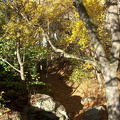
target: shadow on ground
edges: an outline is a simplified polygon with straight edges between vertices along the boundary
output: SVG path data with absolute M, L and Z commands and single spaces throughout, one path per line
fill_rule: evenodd
M 77 114 L 79 114 L 79 111 L 83 109 L 83 105 L 81 103 L 81 97 L 79 96 L 72 96 L 73 88 L 68 86 L 66 83 L 67 80 L 69 80 L 69 75 L 70 75 L 72 71 L 71 66 L 69 62 L 62 62 L 64 63 L 59 63 L 58 66 L 53 67 L 53 68 L 51 67 L 49 68 L 48 73 L 47 81 L 46 81 L 50 86 L 51 91 L 50 94 L 53 98 L 54 100 L 58 101 L 65 107 L 69 117 L 70 117 L 71 120 L 77 120 L 76 117 Z

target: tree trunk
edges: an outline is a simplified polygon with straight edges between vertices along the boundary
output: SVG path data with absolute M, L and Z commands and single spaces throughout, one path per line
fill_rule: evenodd
M 17 58 L 20 68 L 20 74 L 21 80 L 25 81 L 24 70 L 24 64 L 21 59 L 20 52 L 20 41 L 18 40 L 16 44 L 16 46 Z
M 20 76 L 22 81 L 25 81 L 24 68 L 23 64 L 21 64 L 20 67 Z
M 118 15 L 117 0 L 107 0 L 109 5 L 108 8 L 109 15 L 109 19 L 111 31 L 112 38 L 111 41 L 112 41 L 111 56 L 109 60 L 108 59 L 106 55 L 102 45 L 98 36 L 96 28 L 94 24 L 93 25 L 93 21 L 88 14 L 85 8 L 83 2 L 82 4 L 82 0 L 73 0 L 73 4 L 76 8 L 79 14 L 81 19 L 85 25 L 88 31 L 88 34 L 91 41 L 94 47 L 94 51 L 95 51 L 100 63 L 100 68 L 97 68 L 101 70 L 101 72 L 103 75 L 105 82 L 106 95 L 108 112 L 108 120 L 120 120 L 120 108 L 119 97 L 118 82 L 116 74 L 117 72 L 118 62 L 120 51 L 120 35 L 119 20 Z
M 116 75 L 119 61 L 117 60 L 119 60 L 120 48 L 120 31 L 118 9 L 118 0 L 107 0 L 108 10 L 108 21 L 109 19 L 111 33 L 112 39 L 111 38 L 112 43 L 111 54 L 109 66 L 105 67 L 103 71 L 103 76 L 105 80 L 106 94 L 108 109 L 108 119 L 111 120 L 120 120 L 120 108 L 119 95 L 118 84 L 118 80 Z
M 28 89 L 25 78 L 24 71 L 24 64 L 21 59 L 20 52 L 20 41 L 18 40 L 16 44 L 17 57 L 20 68 L 20 76 L 22 81 L 23 89 L 23 90 L 26 96 L 28 93 Z
M 118 86 L 118 82 L 116 74 L 116 72 L 114 72 L 114 68 L 110 67 L 111 66 L 106 66 L 106 69 L 105 67 L 102 73 L 105 81 L 106 97 L 107 101 L 108 115 L 108 120 L 120 120 L 120 113 L 119 104 L 120 106 L 119 99 L 119 93 Z

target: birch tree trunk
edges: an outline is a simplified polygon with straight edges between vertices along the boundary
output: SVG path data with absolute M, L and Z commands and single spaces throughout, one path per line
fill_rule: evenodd
M 24 69 L 24 64 L 21 58 L 20 53 L 20 42 L 21 41 L 17 40 L 16 45 L 16 49 L 18 62 L 20 67 L 20 71 L 19 69 L 20 73 L 20 76 L 22 81 L 23 89 L 23 90 L 26 96 L 28 94 L 28 90 L 27 85 L 25 80 Z
M 20 43 L 21 42 L 17 41 L 16 46 L 17 57 L 20 68 L 20 76 L 22 81 L 25 81 L 24 70 L 24 65 L 21 59 L 20 52 Z
M 118 4 L 118 0 L 107 0 L 108 8 L 108 19 L 110 24 L 110 28 L 112 37 L 112 45 L 111 52 L 110 63 L 108 67 L 103 70 L 103 76 L 105 80 L 106 94 L 107 102 L 108 106 L 108 110 L 109 116 L 108 115 L 109 120 L 114 120 L 112 119 L 116 120 L 120 119 L 120 109 L 118 109 L 120 104 L 119 101 L 119 95 L 118 84 L 118 80 L 116 75 L 118 66 L 120 50 L 120 30 L 119 17 Z
M 119 106 L 120 108 L 119 97 L 118 82 L 116 74 L 117 72 L 118 65 L 118 61 L 120 50 L 120 30 L 119 25 L 118 8 L 118 1 L 116 0 L 107 0 L 108 4 L 108 10 L 110 26 L 111 30 L 112 40 L 111 56 L 109 60 L 106 55 L 102 45 L 100 41 L 98 36 L 97 31 L 94 24 L 93 25 L 93 20 L 91 19 L 87 13 L 87 12 L 82 2 L 82 0 L 73 0 L 73 4 L 76 8 L 79 14 L 81 19 L 84 23 L 88 31 L 88 34 L 91 41 L 94 47 L 94 51 L 95 51 L 100 63 L 100 69 L 105 81 L 106 97 L 107 101 L 108 115 L 108 119 L 111 120 L 120 120 L 120 111 Z

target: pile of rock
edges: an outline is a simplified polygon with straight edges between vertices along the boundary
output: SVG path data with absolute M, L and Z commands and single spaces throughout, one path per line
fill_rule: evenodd
M 53 98 L 48 95 L 42 94 L 34 94 L 36 95 L 31 95 L 30 102 L 30 104 L 26 106 L 24 110 L 23 110 L 21 115 L 22 119 L 23 120 L 68 120 L 68 117 L 66 112 L 65 107 L 58 102 L 54 101 Z
M 29 104 L 25 106 L 23 110 L 21 112 L 13 111 L 9 110 L 11 111 L 4 113 L 0 115 L 0 120 L 68 120 L 68 117 L 66 112 L 65 107 L 58 102 L 54 101 L 52 97 L 48 95 L 42 94 L 34 94 L 36 95 L 31 95 L 29 100 Z M 22 107 L 22 104 L 21 105 Z

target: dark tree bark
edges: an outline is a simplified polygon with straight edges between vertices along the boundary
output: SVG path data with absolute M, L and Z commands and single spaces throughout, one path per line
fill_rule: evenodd
M 112 40 L 111 57 L 108 59 L 106 55 L 102 45 L 99 38 L 98 37 L 97 31 L 95 25 L 94 25 L 92 20 L 88 14 L 82 2 L 82 0 L 74 0 L 73 3 L 73 4 L 77 10 L 79 14 L 81 19 L 84 23 L 88 31 L 88 34 L 91 41 L 94 47 L 94 51 L 95 51 L 97 56 L 99 59 L 100 65 L 100 69 L 105 81 L 106 97 L 107 101 L 108 113 L 109 114 L 108 117 L 109 120 L 119 120 L 120 118 L 120 112 L 119 105 L 120 107 L 119 98 L 118 81 L 116 74 L 117 72 L 118 65 L 118 61 L 120 50 L 120 32 L 119 23 L 118 8 L 118 4 L 117 0 L 108 0 L 108 7 L 109 21 L 111 30 Z

